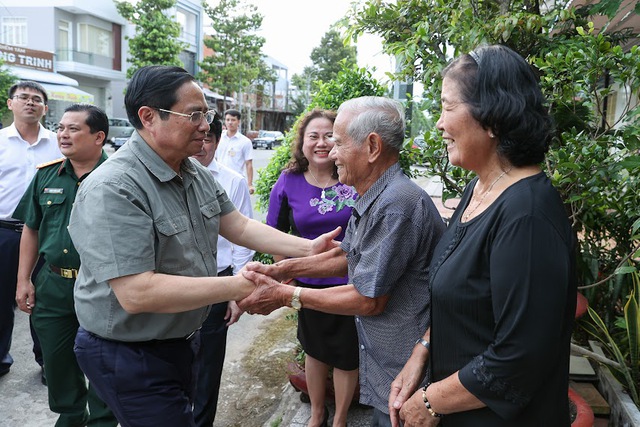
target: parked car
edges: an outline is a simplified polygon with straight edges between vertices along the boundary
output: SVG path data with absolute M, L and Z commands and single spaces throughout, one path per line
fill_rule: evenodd
M 263 148 L 271 150 L 275 146 L 280 144 L 284 140 L 284 136 L 282 132 L 278 131 L 270 131 L 260 130 L 258 136 L 253 141 L 253 148 Z
M 118 136 L 112 139 L 111 138 L 113 148 L 117 151 L 118 149 L 124 145 L 127 140 L 128 140 L 135 129 L 132 127 L 127 131 L 120 134 L 123 136 Z
M 109 118 L 109 129 L 108 142 L 115 146 L 115 142 L 116 138 L 126 137 L 125 142 L 133 132 L 134 128 L 125 118 Z M 121 146 L 124 141 L 119 145 Z

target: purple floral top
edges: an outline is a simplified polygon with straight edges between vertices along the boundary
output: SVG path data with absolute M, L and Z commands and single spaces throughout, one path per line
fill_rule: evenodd
M 272 189 L 270 196 L 269 208 L 266 220 L 267 224 L 282 231 L 310 239 L 314 239 L 320 235 L 334 229 L 338 226 L 342 226 L 342 231 L 336 240 L 342 241 L 357 195 L 353 187 L 338 183 L 323 190 L 308 183 L 302 173 L 291 173 L 283 172 Z M 321 278 L 298 278 L 302 283 L 313 285 L 339 285 L 348 283 L 348 276 L 343 277 Z

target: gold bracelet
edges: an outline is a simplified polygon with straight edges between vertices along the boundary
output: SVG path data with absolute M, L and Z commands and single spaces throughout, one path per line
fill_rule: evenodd
M 427 398 L 426 391 L 429 384 L 428 384 L 424 386 L 422 393 L 423 401 L 428 412 L 429 412 L 432 417 L 441 418 L 445 415 L 441 414 L 440 414 L 436 412 L 432 409 L 431 405 Z

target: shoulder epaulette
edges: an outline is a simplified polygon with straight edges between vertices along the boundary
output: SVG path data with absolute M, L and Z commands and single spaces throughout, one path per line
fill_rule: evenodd
M 43 163 L 40 164 L 35 167 L 38 169 L 40 169 L 49 166 L 59 163 L 63 162 L 66 158 L 64 157 L 58 159 Z

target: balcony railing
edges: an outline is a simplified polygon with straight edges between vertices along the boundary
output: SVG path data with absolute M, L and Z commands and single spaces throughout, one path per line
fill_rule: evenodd
M 57 61 L 67 61 L 76 62 L 99 67 L 109 69 L 115 69 L 113 65 L 114 58 L 88 52 L 84 52 L 73 50 L 56 50 L 56 57 Z

